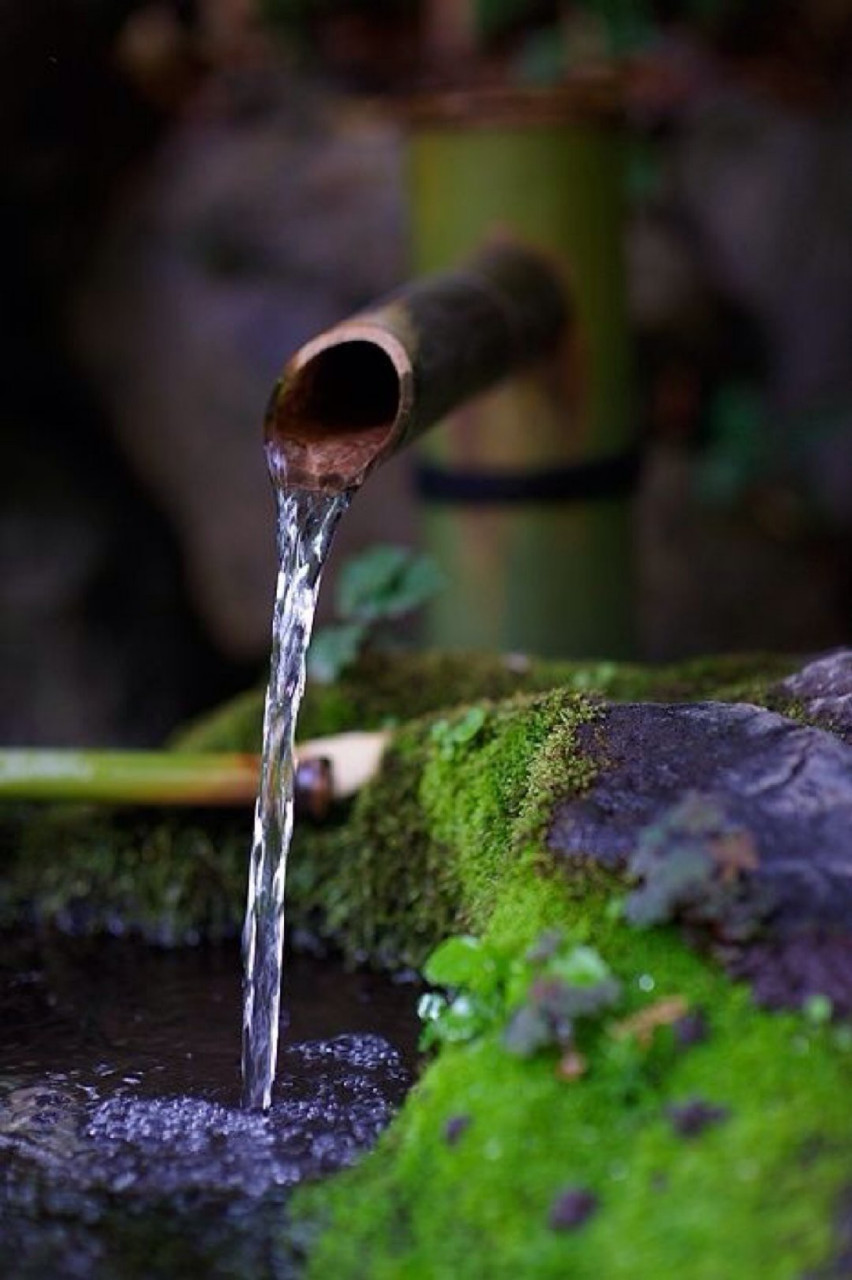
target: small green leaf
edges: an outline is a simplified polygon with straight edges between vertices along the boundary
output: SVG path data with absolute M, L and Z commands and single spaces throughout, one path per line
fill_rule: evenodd
M 440 1021 L 441 1037 L 448 1043 L 463 1042 L 473 1038 L 483 1028 L 483 1020 L 476 1002 L 466 995 L 460 995 L 451 1002 Z
M 486 716 L 484 709 L 479 706 L 473 706 L 468 709 L 461 718 L 453 727 L 453 737 L 455 744 L 464 744 L 475 739 L 485 722 Z
M 338 580 L 336 598 L 337 613 L 342 618 L 370 623 L 399 617 L 421 606 L 445 585 L 445 579 L 431 557 L 416 554 L 404 547 L 389 545 L 378 545 L 349 560 L 341 570 Z
M 448 987 L 475 987 L 480 985 L 484 969 L 489 970 L 489 977 L 494 971 L 494 963 L 477 938 L 465 935 L 446 939 L 427 959 L 423 972 L 427 981 L 434 985 Z
M 418 1007 L 418 1012 L 425 1025 L 420 1039 L 421 1047 L 429 1048 L 437 1044 L 456 1044 L 468 1042 L 483 1032 L 492 1020 L 490 1011 L 475 999 L 465 994 L 457 996 L 452 1002 L 434 992 L 421 998 Z
M 441 719 L 433 723 L 431 730 L 431 738 L 438 745 L 442 759 L 451 760 L 457 752 L 476 737 L 486 722 L 486 711 L 477 705 L 469 708 L 456 720 Z
M 311 643 L 307 657 L 307 666 L 309 677 L 319 683 L 333 683 L 357 658 L 367 634 L 368 629 L 365 623 L 358 622 L 323 627 L 316 633 Z
M 618 676 L 618 667 L 615 663 L 603 662 L 586 668 L 582 668 L 574 673 L 570 678 L 571 687 L 579 692 L 592 690 L 599 691 L 607 689 Z
M 567 954 L 554 956 L 548 966 L 547 973 L 557 977 L 574 986 L 595 986 L 612 978 L 610 968 L 595 949 L 584 945 L 579 945 L 572 948 Z
M 833 1015 L 833 1003 L 829 997 L 821 993 L 814 993 L 805 1000 L 802 1006 L 802 1010 L 807 1021 L 814 1026 L 821 1026 L 831 1022 Z

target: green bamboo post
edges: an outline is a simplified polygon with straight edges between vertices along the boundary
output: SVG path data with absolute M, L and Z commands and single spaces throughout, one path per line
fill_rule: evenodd
M 446 270 L 495 234 L 508 234 L 544 252 L 564 273 L 575 311 L 572 335 L 559 358 L 490 391 L 448 417 L 440 429 L 423 438 L 419 453 L 433 478 L 473 478 L 487 494 L 490 480 L 521 481 L 529 473 L 555 472 L 624 455 L 631 448 L 634 417 L 622 260 L 622 147 L 611 88 L 604 83 L 578 91 L 452 96 L 423 103 L 415 109 L 410 145 L 414 269 L 418 274 Z M 629 505 L 625 485 L 591 501 L 561 501 L 552 494 L 535 497 L 530 500 L 480 500 L 469 503 L 428 495 L 423 516 L 424 540 L 444 568 L 451 585 L 432 605 L 428 620 L 428 640 L 443 647 L 496 649 L 569 657 L 629 657 L 634 651 Z M 627 464 L 610 469 L 610 480 L 628 472 Z

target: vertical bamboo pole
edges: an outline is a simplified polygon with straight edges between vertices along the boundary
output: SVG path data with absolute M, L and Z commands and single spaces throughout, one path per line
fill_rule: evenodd
M 492 236 L 509 234 L 544 251 L 565 272 L 575 304 L 575 324 L 558 360 L 500 386 L 454 414 L 420 444 L 425 469 L 424 539 L 447 573 L 451 585 L 435 603 L 428 620 L 429 641 L 441 646 L 532 652 L 546 656 L 621 657 L 633 654 L 629 503 L 622 466 L 607 467 L 606 461 L 631 449 L 633 421 L 629 350 L 622 262 L 622 144 L 609 94 L 564 93 L 436 99 L 416 109 L 410 143 L 414 266 L 417 273 L 446 269 Z M 598 497 L 581 501 L 569 494 L 584 477 L 575 470 L 602 463 Z

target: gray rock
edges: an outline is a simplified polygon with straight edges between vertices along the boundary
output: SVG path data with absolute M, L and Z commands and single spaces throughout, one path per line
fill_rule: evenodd
M 814 660 L 779 684 L 776 691 L 779 696 L 797 699 L 808 716 L 847 741 L 852 740 L 852 649 L 838 649 Z
M 764 930 L 755 938 L 704 937 L 713 945 L 722 940 L 721 957 L 736 972 L 753 979 L 758 996 L 773 1004 L 797 1004 L 816 991 L 829 995 L 837 1008 L 852 1009 L 852 748 L 820 729 L 803 727 L 782 716 L 748 705 L 707 703 L 691 705 L 635 704 L 607 706 L 597 722 L 583 729 L 583 749 L 603 764 L 597 782 L 586 795 L 567 798 L 555 811 L 548 845 L 559 858 L 592 858 L 614 869 L 625 868 L 643 833 L 692 791 L 710 798 L 731 826 L 744 831 L 757 856 L 757 868 L 744 873 L 772 906 Z

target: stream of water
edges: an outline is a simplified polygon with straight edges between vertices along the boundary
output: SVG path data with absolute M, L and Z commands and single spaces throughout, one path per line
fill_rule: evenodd
M 284 895 L 287 856 L 292 832 L 294 799 L 294 733 L 305 682 L 305 666 L 322 571 L 338 521 L 350 503 L 350 495 L 277 489 L 279 570 L 273 619 L 271 666 L 265 708 L 261 776 L 255 815 L 243 944 L 244 985 L 243 1000 L 243 1106 L 266 1110 L 271 1104 L 277 1056 L 284 918 Z

